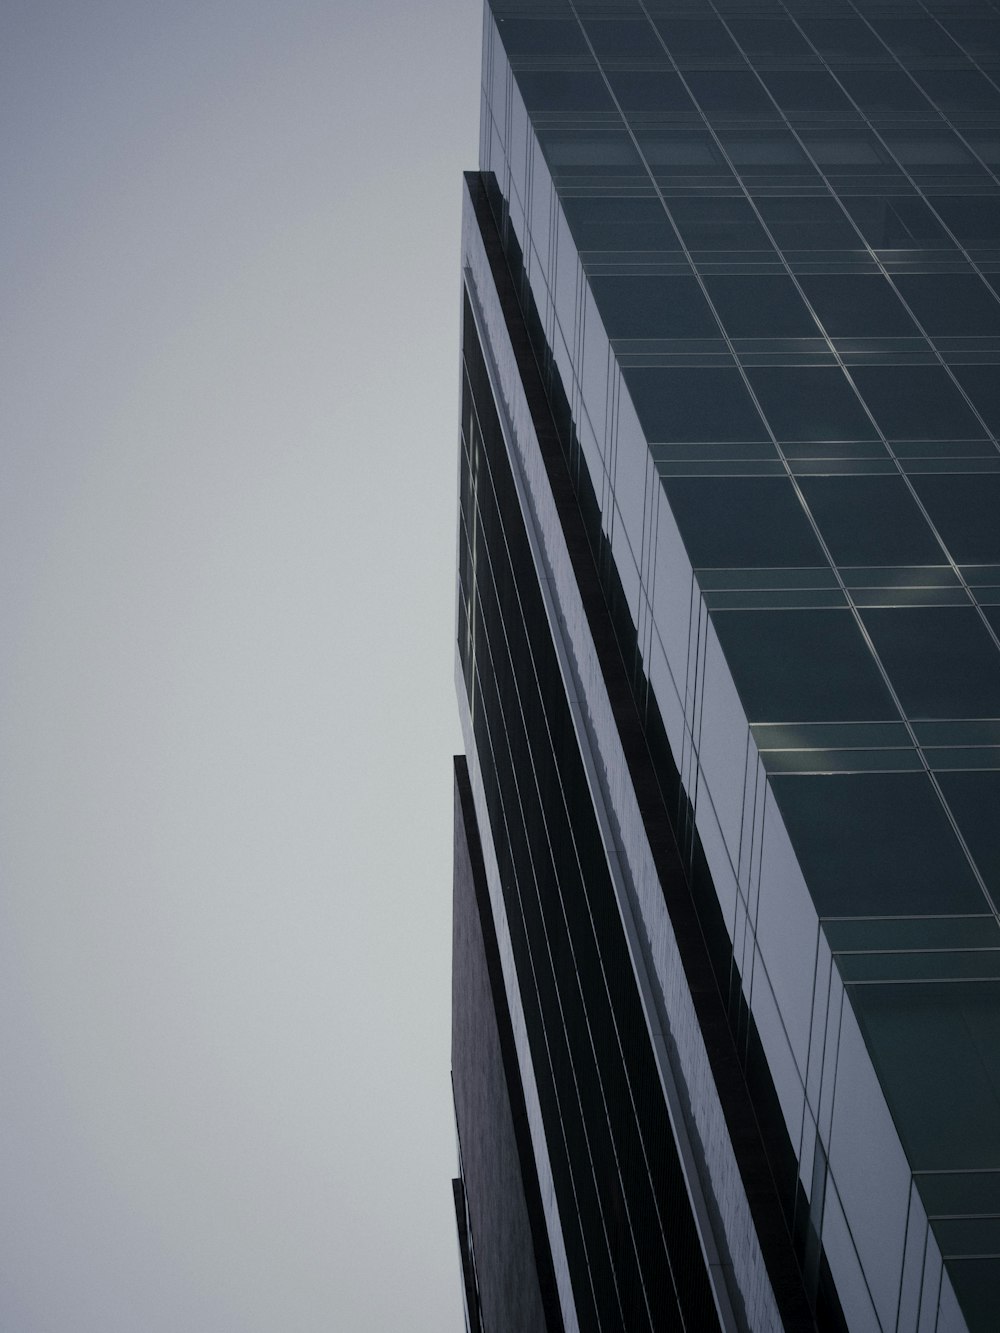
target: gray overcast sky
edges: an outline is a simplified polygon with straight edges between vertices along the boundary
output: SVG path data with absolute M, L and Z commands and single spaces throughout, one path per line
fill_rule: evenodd
M 271 1333 L 459 1329 L 460 1303 L 449 1181 L 455 1165 L 449 1079 L 451 754 L 458 746 L 452 663 L 458 356 L 460 170 L 476 163 L 481 10 L 477 0 L 321 0 L 5 0 L 0 11 L 0 1235 L 0 1328 L 11 1333 Z

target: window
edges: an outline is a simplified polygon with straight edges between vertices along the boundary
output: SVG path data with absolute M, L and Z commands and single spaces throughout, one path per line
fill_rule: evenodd
M 735 338 L 819 337 L 819 330 L 790 278 L 782 274 L 758 274 L 734 276 L 710 276 L 705 279 L 706 288 L 728 333 Z
M 918 331 L 887 280 L 876 274 L 845 273 L 833 275 L 805 275 L 800 278 L 803 289 L 830 337 L 917 337 Z
M 921 773 L 855 773 L 801 777 L 774 775 L 769 781 L 820 916 L 904 916 L 985 911 L 986 903 L 928 777 Z
M 648 441 L 673 442 L 755 442 L 768 440 L 767 432 L 736 368 L 665 368 L 625 367 L 623 376 Z
M 747 567 L 822 567 L 828 564 L 789 480 L 784 477 L 674 477 L 662 482 L 693 566 L 698 567 L 734 568 Z
M 711 338 L 720 336 L 717 325 L 694 277 L 682 276 L 633 275 L 603 275 L 590 278 L 590 285 L 609 338 Z
M 898 714 L 873 658 L 851 613 L 845 609 L 813 609 L 805 610 L 715 611 L 712 620 L 750 722 L 874 721 L 895 719 Z
M 866 610 L 861 615 L 905 710 L 912 719 L 1000 717 L 1000 653 L 972 607 L 910 607 Z
M 852 377 L 880 426 L 887 437 L 901 440 L 958 439 L 982 438 L 985 433 L 943 368 L 932 365 L 886 365 L 882 366 L 857 366 L 852 369 Z
M 945 555 L 901 477 L 889 475 L 806 476 L 800 479 L 801 489 L 837 564 L 844 566 L 895 566 L 944 564 Z
M 959 564 L 1000 564 L 1000 474 L 946 473 L 913 477 L 914 487 L 955 562 Z M 993 371 L 995 367 L 978 367 L 974 369 Z

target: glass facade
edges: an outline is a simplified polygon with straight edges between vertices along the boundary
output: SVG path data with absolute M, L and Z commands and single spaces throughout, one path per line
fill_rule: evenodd
M 511 1033 L 505 1078 L 523 1112 L 517 1177 L 532 1200 L 546 1329 L 813 1329 L 988 1333 L 1000 1326 L 1000 11 L 984 0 L 489 0 L 484 25 L 480 171 L 466 178 L 457 670 L 468 757 L 467 817 L 483 847 L 481 907 L 496 938 L 489 1002 Z M 478 1271 L 507 1260 L 475 1236 L 475 1183 L 464 1170 L 464 1222 Z M 457 1111 L 464 1163 L 486 1129 L 467 1095 Z M 475 1043 L 455 1051 L 456 1086 L 476 1083 Z M 506 1326 L 486 1305 L 496 1276 L 479 1281 L 481 1327 Z M 470 987 L 455 985 L 456 1023 Z

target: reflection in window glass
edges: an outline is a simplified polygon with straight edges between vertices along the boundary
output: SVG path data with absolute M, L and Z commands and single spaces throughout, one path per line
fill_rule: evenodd
M 665 70 L 612 69 L 607 72 L 613 91 L 625 114 L 663 120 L 699 118 L 697 110 L 684 88 L 678 74 Z
M 672 168 L 679 174 L 689 174 L 700 168 L 711 168 L 713 173 L 729 171 L 724 158 L 707 130 L 676 128 L 665 131 L 651 130 L 637 127 L 636 132 L 643 154 L 654 171 Z
M 849 168 L 853 173 L 892 165 L 889 155 L 872 132 L 865 127 L 844 126 L 816 128 L 801 127 L 800 134 L 805 146 L 820 166 L 835 174 Z
M 693 250 L 727 250 L 740 251 L 759 250 L 773 252 L 770 242 L 746 199 L 731 197 L 703 199 L 695 197 L 681 197 L 669 200 L 670 211 L 687 246 Z
M 985 163 L 995 167 L 1000 165 L 1000 131 L 996 128 L 987 128 L 972 126 L 962 126 L 962 132 L 963 136 L 973 150 L 981 159 Z
M 902 113 L 917 113 L 930 114 L 932 110 L 926 98 L 907 76 L 902 71 L 890 69 L 860 69 L 838 72 L 838 78 L 849 95 L 867 115 Z
M 813 53 L 791 20 L 779 18 L 747 18 L 731 17 L 728 21 L 729 28 L 742 48 L 751 58 L 795 56 L 809 57 Z
M 915 1170 L 1000 1168 L 1000 996 L 1000 981 L 969 982 L 892 984 L 853 987 L 851 998 L 910 1165 Z
M 909 440 L 983 438 L 983 430 L 943 368 L 931 365 L 856 366 L 852 370 L 852 377 L 885 435 L 890 439 Z
M 938 774 L 938 780 L 949 806 L 977 866 L 995 900 L 1000 902 L 1000 771 L 994 770 L 946 772 Z
M 811 170 L 811 165 L 791 134 L 777 126 L 749 130 L 734 128 L 720 130 L 720 139 L 730 159 L 736 167 L 745 174 L 757 167 L 767 173 L 773 173 L 776 168 L 789 167 Z
M 897 161 L 906 167 L 916 171 L 930 170 L 935 171 L 945 167 L 961 168 L 963 177 L 981 170 L 969 152 L 954 134 L 943 127 L 931 126 L 909 127 L 893 125 L 878 127 Z
M 950 1258 L 948 1264 L 948 1274 L 954 1288 L 971 1333 L 993 1333 L 996 1317 L 996 1294 L 1000 1289 L 1000 1258 Z
M 688 19 L 656 14 L 654 18 L 655 25 L 675 59 L 731 57 L 738 60 L 740 54 L 718 19 Z
M 634 275 L 592 276 L 590 284 L 607 333 L 612 338 L 709 338 L 718 336 L 717 324 L 695 278 L 683 276 Z
M 871 22 L 882 39 L 903 60 L 918 60 L 925 57 L 938 58 L 943 57 L 960 58 L 960 53 L 948 39 L 940 25 L 928 16 L 910 11 L 904 18 L 880 16 L 872 17 Z
M 588 20 L 584 26 L 599 58 L 631 57 L 660 58 L 665 55 L 663 48 L 649 24 L 643 19 Z
M 737 568 L 825 566 L 827 562 L 789 480 L 784 477 L 680 477 L 664 479 L 663 485 L 694 567 Z
M 628 135 L 624 130 L 570 129 L 538 128 L 537 136 L 545 158 L 553 173 L 599 174 L 603 171 L 615 176 L 630 174 L 647 179 L 640 159 Z
M 979 72 L 971 69 L 951 70 L 934 70 L 918 69 L 913 72 L 917 80 L 939 108 L 946 113 L 1000 112 L 1000 92 Z
M 834 60 L 856 56 L 881 57 L 888 61 L 888 52 L 862 20 L 854 15 L 837 18 L 820 18 L 806 12 L 799 18 L 807 36 L 827 59 Z
M 928 915 L 984 911 L 986 903 L 928 777 L 921 773 L 858 773 L 802 777 L 774 775 L 769 781 L 819 915 L 832 917 Z
M 588 56 L 589 52 L 578 24 L 573 19 L 535 19 L 518 16 L 500 16 L 496 17 L 497 26 L 504 46 L 509 55 L 557 55 Z
M 577 248 L 582 251 L 613 250 L 617 251 L 680 250 L 679 242 L 658 199 L 623 196 L 570 196 L 562 199 L 561 204 Z
M 838 274 L 803 275 L 800 280 L 807 296 L 830 337 L 916 337 L 918 331 L 887 280 L 878 274 Z
M 516 72 L 515 77 L 529 115 L 533 117 L 550 113 L 574 113 L 591 117 L 602 114 L 609 118 L 617 118 L 617 111 L 600 74 L 596 71 L 522 69 Z
M 954 374 L 991 431 L 1000 438 L 1000 365 L 957 365 L 952 367 Z M 996 519 L 1000 527 L 1000 512 Z
M 863 611 L 861 616 L 906 711 L 911 719 L 1000 718 L 1000 653 L 972 607 L 909 607 Z
M 809 71 L 762 71 L 763 79 L 779 106 L 790 116 L 812 114 L 833 114 L 855 118 L 857 113 L 830 74 L 820 70 Z
M 827 196 L 765 197 L 756 201 L 762 217 L 774 236 L 776 243 L 784 250 L 863 249 L 863 243 L 834 198 Z
M 946 558 L 901 477 L 888 475 L 803 476 L 800 480 L 801 489 L 837 564 L 844 566 L 893 566 L 942 564 Z
M 914 487 L 955 562 L 959 564 L 1000 564 L 1000 473 L 972 474 L 946 473 L 913 477 Z
M 852 614 L 846 609 L 811 609 L 803 610 L 714 612 L 713 623 L 750 722 L 872 721 L 893 719 L 899 716 Z
M 990 61 L 1000 59 L 1000 33 L 994 15 L 985 16 L 956 14 L 952 16 L 946 13 L 941 15 L 942 21 L 953 37 L 973 59 Z
M 801 337 L 818 337 L 816 324 L 790 279 L 781 273 L 751 275 L 706 277 L 706 288 L 728 333 L 735 338 Z
M 990 289 L 975 273 L 901 275 L 897 280 L 899 291 L 930 336 L 990 336 L 1000 334 L 1000 305 Z
M 924 202 L 915 196 L 866 196 L 845 196 L 843 202 L 869 244 L 875 249 L 918 248 L 932 248 L 951 244 L 945 231 Z
M 934 208 L 962 244 L 974 246 L 979 245 L 1000 245 L 1000 198 L 993 196 L 971 196 L 935 195 Z
M 779 440 L 802 441 L 868 440 L 877 438 L 877 433 L 843 372 L 837 367 L 782 366 L 749 369 L 748 376 L 771 428 Z
M 759 442 L 768 440 L 767 432 L 736 368 L 668 368 L 624 367 L 623 375 L 647 441 L 676 442 Z
M 686 76 L 693 95 L 709 119 L 736 119 L 746 116 L 775 119 L 778 114 L 754 75 L 740 70 L 692 71 Z

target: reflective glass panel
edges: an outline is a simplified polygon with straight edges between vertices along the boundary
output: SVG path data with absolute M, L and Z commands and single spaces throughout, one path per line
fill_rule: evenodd
M 973 608 L 947 606 L 862 610 L 862 619 L 907 714 L 913 719 L 1000 718 L 1000 653 Z
M 800 479 L 801 489 L 836 562 L 844 566 L 897 566 L 942 564 L 945 557 L 901 477 L 888 475 L 806 476 Z
M 812 609 L 804 610 L 715 612 L 713 621 L 750 722 L 865 721 L 893 719 L 898 715 L 868 648 L 849 610 Z
M 851 773 L 801 777 L 778 775 L 769 780 L 819 914 L 832 917 L 877 916 L 911 916 L 983 911 L 986 903 L 928 777 L 922 773 Z

